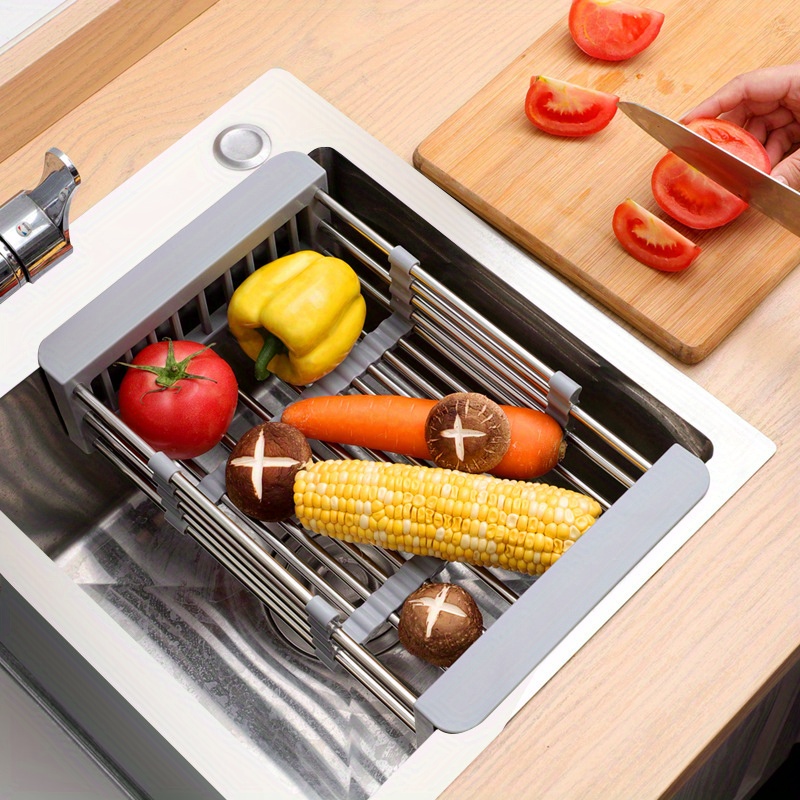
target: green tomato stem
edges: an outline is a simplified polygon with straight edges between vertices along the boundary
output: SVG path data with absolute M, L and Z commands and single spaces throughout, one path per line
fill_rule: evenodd
M 213 378 L 207 376 L 192 374 L 187 371 L 189 364 L 195 357 L 209 349 L 213 345 L 208 345 L 188 356 L 179 362 L 175 359 L 173 342 L 167 338 L 168 350 L 164 366 L 130 364 L 123 362 L 116 362 L 120 365 L 153 373 L 156 377 L 155 382 L 159 388 L 150 391 L 163 391 L 172 387 L 179 381 L 185 379 L 198 379 L 216 382 Z

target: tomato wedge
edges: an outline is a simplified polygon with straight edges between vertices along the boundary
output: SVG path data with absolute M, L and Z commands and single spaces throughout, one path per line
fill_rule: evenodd
M 573 39 L 580 49 L 590 56 L 609 61 L 625 60 L 641 52 L 653 42 L 661 29 L 664 19 L 664 13 L 619 0 L 572 0 L 568 21 L 569 29 Z
M 619 96 L 539 75 L 532 78 L 525 102 L 525 112 L 529 120 L 538 128 L 548 133 L 562 136 L 577 137 L 593 134 L 606 127 L 616 113 Z
M 718 227 L 727 224 L 736 218 L 748 207 L 746 202 L 717 184 L 674 154 L 669 152 L 659 161 L 653 171 L 651 181 L 652 192 L 659 206 L 676 220 L 692 228 L 704 230 Z M 732 122 L 722 119 L 697 119 L 687 124 L 691 129 L 762 171 L 769 173 L 771 168 L 769 156 L 760 141 L 747 131 Z
M 633 200 L 628 198 L 615 209 L 612 224 L 615 235 L 625 250 L 640 262 L 654 269 L 667 272 L 676 272 L 686 269 L 701 252 L 701 248 L 664 221 L 656 216 Z

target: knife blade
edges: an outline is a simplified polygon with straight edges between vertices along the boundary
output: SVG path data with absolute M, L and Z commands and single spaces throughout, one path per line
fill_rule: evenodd
M 618 108 L 647 133 L 689 164 L 740 198 L 796 235 L 800 236 L 800 193 L 757 169 L 683 125 L 643 105 L 628 101 L 619 101 Z

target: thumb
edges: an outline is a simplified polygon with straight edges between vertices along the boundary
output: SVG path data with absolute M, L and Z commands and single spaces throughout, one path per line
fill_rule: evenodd
M 797 190 L 800 190 L 800 151 L 796 151 L 776 165 L 771 172 L 771 176 Z

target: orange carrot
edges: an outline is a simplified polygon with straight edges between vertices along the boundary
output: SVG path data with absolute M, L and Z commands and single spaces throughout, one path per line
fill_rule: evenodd
M 335 443 L 354 445 L 421 459 L 430 459 L 424 431 L 427 415 L 437 401 L 396 395 L 356 395 L 319 396 L 300 400 L 288 406 L 283 412 L 281 421 L 297 428 L 308 438 Z
M 313 396 L 297 401 L 283 411 L 281 421 L 299 429 L 307 438 L 383 451 L 425 460 L 431 460 L 425 436 L 425 422 L 436 400 L 392 395 L 359 395 Z M 503 405 L 510 424 L 511 443 L 504 457 L 491 472 L 498 477 L 529 480 L 539 477 L 555 467 L 563 456 L 565 446 L 562 428 L 552 417 L 538 410 Z
M 553 417 L 536 409 L 503 405 L 502 407 L 509 420 L 511 431 L 511 442 L 508 450 L 502 460 L 491 472 L 498 477 L 512 478 L 527 480 L 538 478 L 557 466 L 564 455 L 566 447 L 563 429 Z

